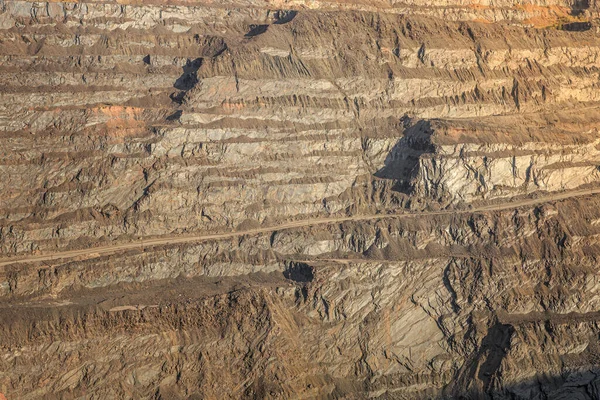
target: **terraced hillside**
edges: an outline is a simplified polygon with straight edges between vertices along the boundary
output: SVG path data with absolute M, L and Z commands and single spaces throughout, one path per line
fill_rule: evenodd
M 137 1 L 28 2 L 0 1 L 0 391 L 9 399 L 377 398 L 382 399 L 454 398 L 593 399 L 600 397 L 600 269 L 600 62 L 599 9 L 594 1 L 323 1 Z

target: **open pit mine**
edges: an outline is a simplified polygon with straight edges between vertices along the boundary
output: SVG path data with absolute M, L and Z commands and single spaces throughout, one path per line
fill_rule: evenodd
M 590 0 L 127 0 L 36 1 L 0 0 L 0 391 L 7 400 L 64 399 L 564 399 L 600 399 L 600 3 Z

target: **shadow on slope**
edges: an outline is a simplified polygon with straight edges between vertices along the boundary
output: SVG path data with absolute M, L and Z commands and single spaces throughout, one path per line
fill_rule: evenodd
M 404 136 L 394 146 L 386 158 L 383 167 L 374 174 L 377 178 L 387 179 L 395 181 L 393 190 L 408 194 L 412 191 L 411 180 L 416 176 L 420 157 L 424 154 L 434 152 L 434 147 L 431 141 L 431 137 L 433 133 L 431 126 L 431 122 L 426 120 L 420 120 L 413 124 L 411 120 L 405 119 L 403 122 L 405 127 Z
M 451 395 L 442 395 L 437 399 L 484 400 L 490 399 L 497 400 L 527 400 L 531 399 L 542 400 L 595 400 L 600 399 L 600 366 L 590 368 L 574 369 L 558 375 L 540 374 L 535 377 L 505 386 L 485 390 L 481 389 L 473 389 Z

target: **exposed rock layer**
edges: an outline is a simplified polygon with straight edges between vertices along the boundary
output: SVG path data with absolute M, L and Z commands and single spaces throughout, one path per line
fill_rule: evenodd
M 600 180 L 598 84 L 600 68 L 596 2 L 440 2 L 426 6 L 418 2 L 235 2 L 32 3 L 0 2 L 0 247 L 3 260 L 91 247 L 87 257 L 16 263 L 0 266 L 0 390 L 10 398 L 431 398 L 457 396 L 514 398 L 598 398 L 598 359 L 600 203 L 593 194 L 551 202 L 554 194 L 596 187 Z M 189 233 L 244 231 L 289 221 L 373 214 L 372 219 L 278 229 L 257 234 L 143 248 L 143 239 Z M 95 256 L 93 246 L 125 243 L 139 239 L 140 248 Z M 541 204 L 510 208 L 494 206 L 533 196 L 542 196 Z M 405 218 L 375 218 L 381 213 L 415 213 Z M 463 211 L 455 214 L 434 212 L 441 209 Z

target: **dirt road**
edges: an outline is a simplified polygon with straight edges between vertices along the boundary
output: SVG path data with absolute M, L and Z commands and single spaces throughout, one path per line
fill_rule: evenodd
M 303 220 L 295 221 L 278 225 L 239 231 L 214 234 L 190 235 L 173 235 L 150 239 L 143 239 L 127 243 L 96 247 L 77 250 L 73 250 L 23 257 L 17 257 L 0 261 L 0 267 L 12 264 L 48 261 L 84 256 L 91 257 L 98 257 L 115 253 L 119 251 L 173 244 L 179 244 L 252 235 L 302 227 L 339 223 L 347 221 L 359 221 L 385 219 L 412 218 L 435 215 L 460 214 L 468 214 L 491 211 L 503 210 L 535 205 L 577 197 L 596 194 L 600 193 L 600 188 L 594 188 L 557 193 L 536 198 L 513 201 L 500 204 L 495 204 L 472 208 L 467 210 L 461 210 L 439 211 L 412 213 L 362 215 Z

